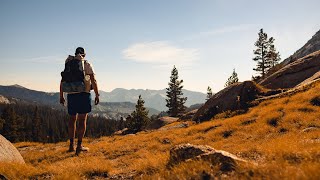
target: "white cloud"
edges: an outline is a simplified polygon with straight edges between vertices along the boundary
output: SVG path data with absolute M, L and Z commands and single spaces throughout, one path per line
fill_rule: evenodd
M 154 64 L 161 65 L 177 64 L 190 65 L 195 61 L 198 59 L 198 50 L 194 49 L 183 48 L 177 47 L 171 44 L 170 42 L 166 41 L 155 41 L 153 42 L 147 42 L 137 43 L 130 46 L 122 52 L 125 59 L 129 59 L 138 62 Z

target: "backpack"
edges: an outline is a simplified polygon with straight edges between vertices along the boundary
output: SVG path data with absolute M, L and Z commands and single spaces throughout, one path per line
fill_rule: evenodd
M 85 87 L 85 79 L 84 65 L 85 61 L 79 60 L 78 60 L 73 57 L 71 60 L 66 61 L 64 71 L 61 72 L 62 80 L 62 91 L 68 93 L 81 92 L 85 92 L 86 88 Z

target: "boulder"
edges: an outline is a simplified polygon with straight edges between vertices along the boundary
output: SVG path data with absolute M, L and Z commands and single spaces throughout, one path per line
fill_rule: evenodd
M 123 128 L 125 129 L 119 130 L 113 133 L 113 135 L 125 135 L 126 133 L 127 131 L 128 133 L 128 128 Z
M 307 82 L 303 82 L 306 80 L 310 81 L 319 78 L 319 74 L 317 74 L 320 70 L 320 51 L 315 51 L 317 52 L 312 53 L 289 64 L 288 64 L 268 77 L 261 81 L 259 84 L 267 88 L 273 89 L 277 89 L 282 88 L 280 89 L 289 88 L 293 88 L 298 85 L 302 83 L 302 84 Z
M 179 124 L 174 125 L 166 126 L 159 128 L 159 130 L 167 130 L 181 128 L 185 128 L 189 127 L 189 126 L 188 122 L 184 122 Z
M 262 95 L 266 93 L 264 89 L 256 84 L 255 82 L 251 81 L 247 81 L 240 83 L 236 83 L 229 86 L 217 93 L 204 104 L 196 113 L 193 118 L 194 121 L 199 122 L 209 120 L 217 114 L 225 111 L 232 110 L 230 111 L 239 110 L 244 110 L 248 109 L 251 101 Z
M 189 120 L 193 118 L 193 117 L 196 113 L 198 110 L 199 109 L 195 109 L 193 110 L 188 112 L 182 115 L 179 119 L 179 121 Z
M 9 162 L 20 163 L 24 164 L 25 163 L 23 158 L 17 149 L 13 146 L 11 142 L 9 142 L 6 138 L 1 135 L 0 136 L 0 162 Z
M 248 162 L 244 160 L 239 158 L 232 154 L 225 151 L 220 150 L 216 150 L 213 148 L 209 146 L 201 145 L 193 145 L 188 143 L 188 144 L 177 145 L 170 149 L 170 156 L 168 164 L 169 168 L 170 167 L 185 161 L 196 160 L 201 160 L 208 161 L 214 165 L 220 166 L 219 167 L 221 171 L 229 171 L 234 170 L 239 162 Z
M 297 87 L 306 85 L 311 83 L 320 79 L 320 71 L 318 71 L 318 72 L 314 74 L 314 75 L 307 79 L 302 82 L 295 87 Z
M 147 129 L 158 129 L 164 126 L 172 123 L 177 121 L 178 119 L 178 118 L 166 116 L 162 117 L 161 117 L 153 121 L 148 125 Z

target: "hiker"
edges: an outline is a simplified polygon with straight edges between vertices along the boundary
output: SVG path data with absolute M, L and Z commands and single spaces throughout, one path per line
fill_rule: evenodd
M 95 105 L 99 104 L 99 97 L 98 88 L 93 69 L 92 65 L 88 61 L 84 59 L 86 54 L 84 48 L 78 47 L 75 52 L 75 56 L 70 56 L 66 59 L 64 71 L 60 73 L 62 77 L 60 84 L 60 102 L 63 106 L 65 103 L 64 92 L 67 93 L 67 105 L 68 113 L 70 117 L 68 125 L 70 144 L 68 152 L 72 152 L 76 151 L 76 156 L 82 151 L 88 151 L 89 148 L 82 146 L 82 140 L 84 136 L 86 129 L 86 122 L 88 114 L 91 110 L 91 97 L 90 90 L 94 89 L 95 95 Z M 76 150 L 74 148 L 74 142 L 76 129 L 77 129 L 78 140 Z M 76 128 L 76 121 L 78 121 L 78 127 Z

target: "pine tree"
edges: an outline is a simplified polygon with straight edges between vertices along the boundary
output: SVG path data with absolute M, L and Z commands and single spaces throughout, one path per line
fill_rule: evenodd
M 150 120 L 148 116 L 148 111 L 144 106 L 144 101 L 141 97 L 141 95 L 139 95 L 139 98 L 137 102 L 135 112 L 134 110 L 131 114 L 131 119 L 129 125 L 129 129 L 135 132 L 138 132 L 146 128 L 147 125 L 149 124 Z
M 166 112 L 172 117 L 176 117 L 178 116 L 185 111 L 186 107 L 184 105 L 187 99 L 187 97 L 183 97 L 183 93 L 182 91 L 183 85 L 182 87 L 183 80 L 178 80 L 178 71 L 175 66 L 171 72 L 170 81 L 168 84 L 169 86 L 170 87 L 166 88 L 167 97 L 166 102 L 166 106 L 170 109 Z
M 233 69 L 233 73 L 232 74 L 228 79 L 225 84 L 225 87 L 227 87 L 239 81 L 237 73 L 236 74 L 235 69 Z
M 43 133 L 43 129 L 40 116 L 39 113 L 38 107 L 36 106 L 34 111 L 34 115 L 32 121 L 32 138 L 34 142 L 40 142 L 44 140 Z
M 121 130 L 125 128 L 125 122 L 123 117 L 121 117 L 119 121 L 118 120 L 117 129 Z
M 9 141 L 13 142 L 17 142 L 18 141 L 17 128 L 17 121 L 18 117 L 13 107 L 11 106 L 7 106 L 3 111 L 1 118 L 4 120 L 2 132 L 4 137 L 6 137 Z
M 212 90 L 210 86 L 208 86 L 207 91 L 207 99 L 205 100 L 209 100 L 213 95 Z
M 274 45 L 272 44 L 271 43 L 270 48 L 267 56 L 268 60 L 269 64 L 270 62 L 270 68 L 274 68 L 279 62 L 281 60 L 280 53 L 276 51 L 276 49 Z
M 257 66 L 253 70 L 257 71 L 257 72 L 261 73 L 262 78 L 264 78 L 267 72 L 271 67 L 271 65 L 269 55 L 270 48 L 273 44 L 274 40 L 273 36 L 268 39 L 268 37 L 267 33 L 263 32 L 263 29 L 260 29 L 260 31 L 258 34 L 258 39 L 254 44 L 257 48 L 254 52 L 255 57 L 252 59 L 257 62 Z

